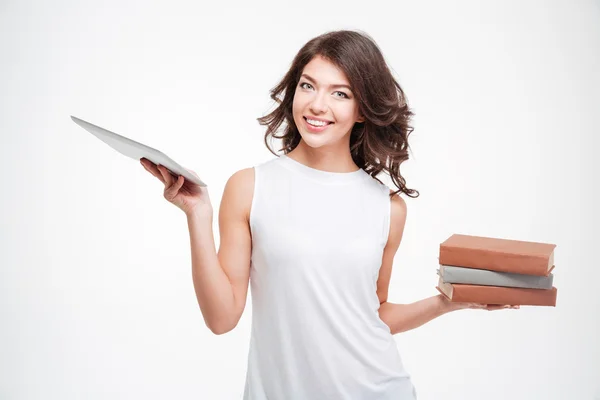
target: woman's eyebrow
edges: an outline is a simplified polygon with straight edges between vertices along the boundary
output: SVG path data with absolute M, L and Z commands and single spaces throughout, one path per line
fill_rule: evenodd
M 328 86 L 330 87 L 328 88 L 347 88 L 348 90 L 352 90 L 351 87 L 345 84 L 333 84 Z M 317 83 L 313 78 L 306 74 L 302 74 L 301 77 L 303 77 L 312 82 L 316 84 Z

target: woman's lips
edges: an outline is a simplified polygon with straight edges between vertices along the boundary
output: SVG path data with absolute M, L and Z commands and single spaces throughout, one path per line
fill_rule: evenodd
M 306 118 L 307 117 L 303 117 L 305 124 L 306 128 L 311 132 L 316 133 L 321 132 L 326 129 L 331 125 L 334 123 L 332 122 L 328 123 L 327 125 L 321 126 L 314 126 L 309 123 L 308 122 Z

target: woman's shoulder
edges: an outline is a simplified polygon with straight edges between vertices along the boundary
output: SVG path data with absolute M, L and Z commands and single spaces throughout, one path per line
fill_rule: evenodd
M 260 182 L 261 174 L 265 174 L 276 163 L 279 158 L 271 158 L 248 167 L 238 170 L 231 175 L 227 182 L 227 185 L 231 186 L 233 191 L 242 198 L 242 200 L 249 208 L 252 202 L 252 198 L 254 193 L 256 181 Z
M 255 172 L 254 171 L 254 167 L 248 167 L 239 170 L 233 173 L 227 181 L 226 186 L 229 185 L 233 186 L 238 189 L 241 189 L 253 186 L 251 181 L 253 181 Z
M 230 202 L 234 209 L 242 213 L 249 218 L 254 189 L 255 167 L 247 167 L 239 170 L 233 173 L 227 181 L 225 187 L 223 194 L 223 201 Z

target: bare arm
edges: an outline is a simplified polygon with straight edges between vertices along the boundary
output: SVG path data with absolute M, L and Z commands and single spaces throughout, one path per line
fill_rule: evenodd
M 491 311 L 503 309 L 520 309 L 519 305 L 491 305 L 463 302 L 451 302 L 444 296 L 440 294 L 409 304 L 398 304 L 386 302 L 381 305 L 379 311 L 380 317 L 390 328 L 392 334 L 403 332 L 416 328 L 436 318 L 449 312 L 464 309 L 481 309 Z
M 390 328 L 391 333 L 394 334 L 414 329 L 440 316 L 452 311 L 469 308 L 474 309 L 498 310 L 508 308 L 519 308 L 519 306 L 499 305 L 490 305 L 461 302 L 451 302 L 444 296 L 440 294 L 409 304 L 398 304 L 387 302 L 388 291 L 394 257 L 400 244 L 402 237 L 406 220 L 407 210 L 405 201 L 397 195 L 393 195 L 391 203 L 390 231 L 387 244 L 384 250 L 377 286 L 377 292 L 380 303 L 379 316 Z
M 379 311 L 380 317 L 390 328 L 392 334 L 394 334 L 410 330 L 418 327 L 448 312 L 459 309 L 459 307 L 454 306 L 440 294 L 409 304 L 397 304 L 388 302 L 384 302 L 380 307 Z
M 206 324 L 214 334 L 223 334 L 230 331 L 237 325 L 245 307 L 250 274 L 251 240 L 249 225 L 249 210 L 253 194 L 254 171 L 252 167 L 237 172 L 229 179 L 225 187 L 219 211 L 220 247 L 217 255 L 212 226 L 213 216 L 202 213 L 190 212 L 187 216 L 190 238 L 193 282 L 198 303 Z
M 397 304 L 388 302 L 388 292 L 394 258 L 402 239 L 407 216 L 407 204 L 399 195 L 394 195 L 391 199 L 391 209 L 389 235 L 384 251 L 377 284 L 377 294 L 380 302 L 379 315 L 382 321 L 389 326 L 392 334 L 406 331 L 418 327 L 431 320 L 453 310 L 452 305 L 441 295 L 431 297 L 409 304 Z

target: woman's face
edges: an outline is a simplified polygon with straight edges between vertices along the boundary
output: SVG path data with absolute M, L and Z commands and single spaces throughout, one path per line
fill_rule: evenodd
M 356 122 L 361 122 L 365 120 L 359 117 L 358 104 L 352 91 L 347 87 L 337 85 L 350 86 L 345 74 L 333 64 L 319 56 L 315 56 L 305 67 L 297 86 L 293 101 L 293 118 L 303 140 L 311 147 L 318 147 L 341 142 L 344 138 L 349 142 L 349 134 Z M 327 121 L 325 127 L 318 126 L 314 127 L 310 125 L 311 118 Z

